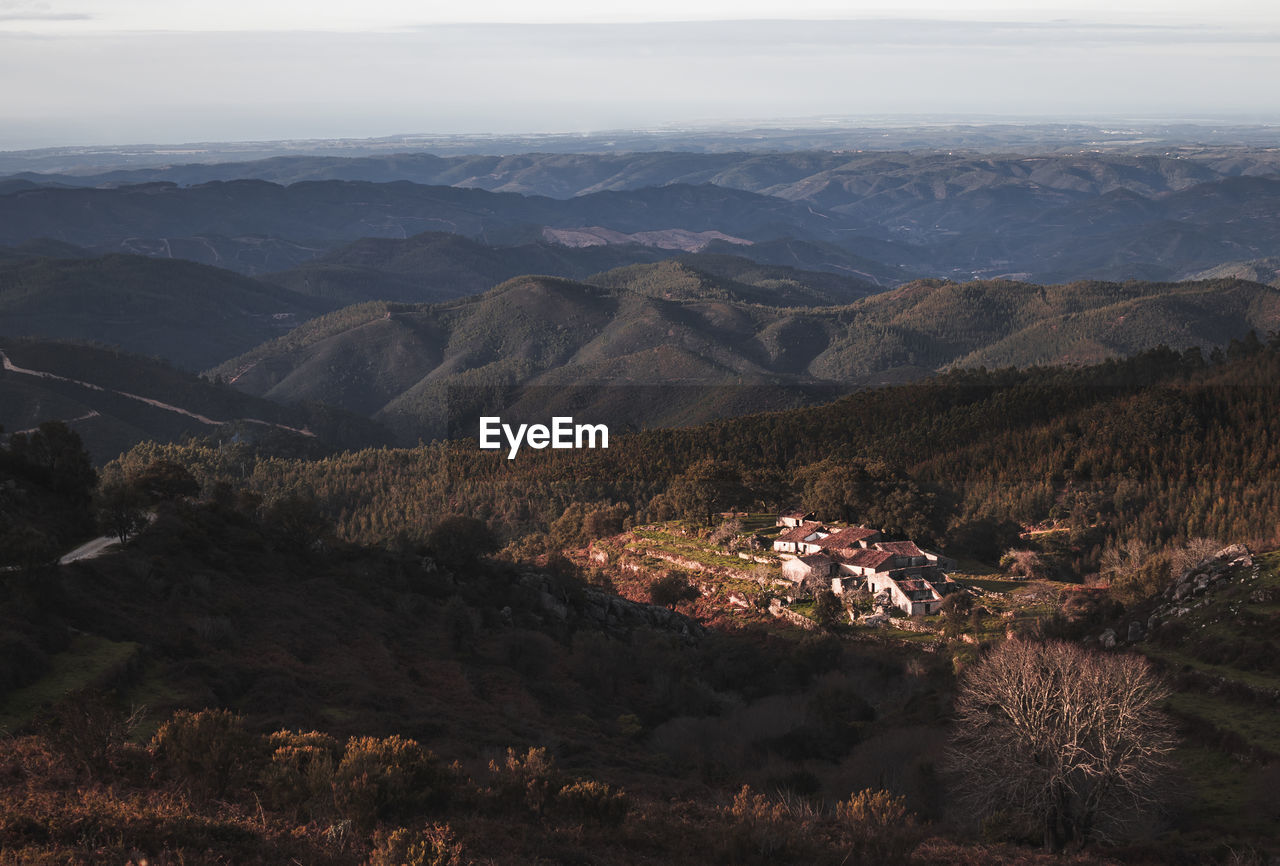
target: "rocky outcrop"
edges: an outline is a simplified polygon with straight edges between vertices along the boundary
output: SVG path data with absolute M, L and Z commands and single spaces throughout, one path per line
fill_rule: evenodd
M 1163 622 L 1180 618 L 1196 608 L 1209 602 L 1204 596 L 1212 593 L 1217 585 L 1243 573 L 1250 578 L 1256 576 L 1257 572 L 1252 554 L 1244 544 L 1234 544 L 1220 550 L 1183 571 L 1168 587 L 1145 622 L 1131 622 L 1127 636 L 1130 643 L 1143 640 Z
M 575 585 L 570 592 L 546 573 L 527 571 L 519 574 L 519 583 L 536 593 L 543 612 L 553 619 L 572 624 L 589 623 L 614 633 L 625 633 L 637 628 L 650 628 L 673 632 L 692 643 L 705 634 L 705 628 L 689 617 L 664 607 L 632 601 L 590 586 Z

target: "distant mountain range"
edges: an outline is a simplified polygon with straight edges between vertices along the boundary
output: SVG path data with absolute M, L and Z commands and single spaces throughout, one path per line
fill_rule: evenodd
M 483 412 L 588 414 L 628 427 L 673 425 L 821 400 L 850 389 L 911 379 L 951 365 L 1001 366 L 1093 361 L 1158 345 L 1208 346 L 1280 328 L 1280 158 L 1272 151 L 1237 148 L 1152 155 L 1112 152 L 1025 155 L 923 152 L 623 153 L 488 156 L 376 155 L 354 159 L 291 157 L 227 165 L 194 165 L 83 176 L 30 175 L 0 180 L 0 336 L 94 342 L 222 377 L 241 393 L 282 403 L 319 402 L 391 429 L 352 428 L 351 441 L 448 436 Z M 110 443 L 176 435 L 174 424 L 137 424 L 57 385 L 11 374 L 0 423 L 19 430 L 37 415 L 118 419 Z M 112 379 L 70 378 L 189 409 L 174 397 L 190 385 L 195 407 L 212 400 L 200 382 L 169 370 L 172 382 L 132 357 L 103 363 Z M 74 371 L 92 368 L 90 347 L 40 342 L 44 364 L 65 352 Z M 212 418 L 266 417 L 261 408 L 213 405 Z
M 887 252 L 894 246 L 870 239 L 864 244 L 846 234 L 856 231 L 855 222 L 815 212 L 807 205 L 770 196 L 708 185 L 675 185 L 624 192 L 603 192 L 567 200 L 402 182 L 381 184 L 338 181 L 311 182 L 282 186 L 252 179 L 184 187 L 163 183 L 103 189 L 41 187 L 0 195 L 0 244 L 16 244 L 44 237 L 102 252 L 121 252 L 187 258 L 250 274 L 279 270 L 309 259 L 344 242 L 367 237 L 407 237 L 429 230 L 444 231 L 498 244 L 542 241 L 545 227 L 572 229 L 600 227 L 619 232 L 717 232 L 740 241 L 763 241 L 792 237 L 831 242 L 858 254 Z
M 446 157 L 410 153 L 356 158 L 282 157 L 263 161 L 126 170 L 85 176 L 27 174 L 0 181 L 0 243 L 15 244 L 46 237 L 92 249 L 190 259 L 251 274 L 285 270 L 322 257 L 343 243 L 366 237 L 406 238 L 427 231 L 451 232 L 489 245 L 633 243 L 692 252 L 714 238 L 747 257 L 815 270 L 814 260 L 778 262 L 756 246 L 791 241 L 821 245 L 869 263 L 869 272 L 968 279 L 1007 276 L 1044 283 L 1088 279 L 1176 279 L 1230 262 L 1280 256 L 1280 159 L 1273 150 L 1234 148 L 1157 156 L 1110 152 L 1013 155 L 932 152 L 624 153 Z

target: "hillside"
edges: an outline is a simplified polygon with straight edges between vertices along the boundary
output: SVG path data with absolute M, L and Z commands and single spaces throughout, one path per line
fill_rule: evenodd
M 57 342 L 0 338 L 0 427 L 9 433 L 33 429 L 45 421 L 62 420 L 81 437 L 94 461 L 101 465 L 142 441 L 171 442 L 190 437 L 216 436 L 224 440 L 268 443 L 286 453 L 326 453 L 332 449 L 368 447 L 387 442 L 387 433 L 369 420 L 335 409 L 316 405 L 287 407 L 209 382 L 162 362 L 101 347 Z
M 1185 277 L 1193 280 L 1230 278 L 1243 279 L 1274 286 L 1280 286 L 1280 258 L 1267 258 L 1247 261 L 1229 262 Z
M 319 400 L 384 421 L 406 442 L 471 428 L 480 411 L 543 406 L 572 407 L 581 416 L 633 428 L 695 423 L 718 416 L 799 405 L 870 384 L 909 380 L 949 366 L 1087 363 L 1165 344 L 1180 348 L 1221 344 L 1252 329 L 1264 333 L 1280 325 L 1280 293 L 1266 286 L 1233 280 L 1186 284 L 1082 283 L 1045 287 L 1013 282 L 915 282 L 841 307 L 780 307 L 787 298 L 812 303 L 817 294 L 740 269 L 721 270 L 758 281 L 757 286 L 726 279 L 681 262 L 625 268 L 590 278 L 592 284 L 523 276 L 476 297 L 435 305 L 365 304 L 322 317 L 215 369 L 238 389 L 277 400 Z
M 909 781 L 911 810 L 937 818 L 944 802 L 930 790 L 929 757 L 900 733 L 935 731 L 951 685 L 949 671 L 918 652 L 917 675 L 905 677 L 900 652 L 787 629 L 711 632 L 680 611 L 626 599 L 571 572 L 486 559 L 448 539 L 378 551 L 334 542 L 321 521 L 290 522 L 281 496 L 255 510 L 252 497 L 159 501 L 155 522 L 120 551 L 69 566 L 38 569 L 32 575 L 60 589 L 38 609 L 15 578 L 6 582 L 0 617 L 0 723 L 10 732 L 0 790 L 0 846 L 22 859 L 72 860 L 86 850 L 117 860 L 143 850 L 195 862 L 363 864 L 376 849 L 386 863 L 413 862 L 388 852 L 388 832 L 429 814 L 469 857 L 493 863 L 572 858 L 589 849 L 595 862 L 699 863 L 755 848 L 752 817 L 733 805 L 744 784 L 766 792 L 830 789 L 833 797 L 877 787 L 887 756 Z M 779 836 L 796 859 L 835 865 L 854 843 L 878 851 L 886 840 L 851 821 L 815 812 Z M 299 732 L 292 772 L 279 750 L 282 729 Z M 913 829 L 891 848 L 908 850 L 926 835 Z M 146 705 L 130 725 L 116 714 L 130 704 Z M 83 739 L 73 736 L 72 718 L 89 718 Z M 701 749 L 691 727 L 722 745 Z M 484 542 L 473 525 L 462 540 Z M 208 706 L 232 711 L 190 716 Z M 364 748 L 364 770 L 351 770 Z
M 117 859 L 139 850 L 250 862 L 366 863 L 374 850 L 389 863 L 392 829 L 462 856 L 502 863 L 590 852 L 602 862 L 988 863 L 1196 862 L 1232 849 L 1262 860 L 1277 849 L 1273 781 L 1277 556 L 1191 556 L 1224 536 L 1274 548 L 1279 511 L 1273 411 L 1280 345 L 1237 342 L 1220 363 L 1163 349 L 1093 367 L 951 373 L 925 382 L 855 395 L 826 406 L 621 437 L 607 452 L 546 452 L 509 462 L 458 443 L 343 454 L 320 460 L 258 459 L 197 443 L 140 447 L 102 473 L 110 483 L 136 483 L 162 459 L 186 465 L 208 495 L 157 501 L 155 522 L 118 552 L 67 567 L 22 567 L 2 584 L 11 603 L 0 610 L 0 709 L 14 769 L 0 777 L 0 841 L 23 857 L 71 860 L 91 845 Z M 1062 638 L 1102 660 L 1140 651 L 1157 661 L 1173 690 L 1157 709 L 1171 718 L 1177 746 L 1157 794 L 1163 810 L 1128 835 L 1051 858 L 1003 812 L 969 813 L 955 794 L 964 781 L 943 770 L 955 699 L 970 672 L 1011 635 Z M 775 532 L 769 512 L 795 506 L 851 511 L 854 520 L 919 518 L 949 553 L 987 561 L 1011 544 L 1039 557 L 1046 574 L 1016 579 L 983 566 L 957 575 L 971 607 L 882 630 L 841 621 L 817 630 L 796 603 L 794 625 L 769 616 L 755 566 L 721 547 Z M 725 526 L 705 524 L 695 478 L 718 466 Z M 489 528 L 460 514 L 481 514 L 516 542 L 495 559 Z M 863 789 L 886 791 L 878 808 L 834 808 Z M 670 581 L 687 588 L 664 608 L 648 603 Z M 173 715 L 173 710 L 225 707 L 240 717 Z M 140 703 L 148 708 L 132 730 L 117 713 Z M 384 773 L 371 803 L 369 766 Z M 0 448 L 0 472 L 22 462 Z M 84 826 L 108 830 L 86 842 Z M 749 500 L 768 511 L 740 513 Z
M 284 333 L 301 322 L 333 309 L 333 303 L 248 279 L 233 272 L 175 259 L 161 259 L 132 255 L 109 255 L 96 258 L 50 257 L 52 242 L 37 247 L 40 257 L 30 255 L 31 246 L 9 257 L 0 256 L 0 336 L 52 339 L 90 340 L 115 346 L 129 352 L 162 357 L 187 370 L 201 370 Z
M 674 260 L 728 278 L 777 288 L 777 302 L 788 305 L 845 303 L 878 290 L 877 280 L 898 283 L 902 275 L 870 262 L 856 263 L 873 270 L 871 277 L 846 273 L 853 268 L 827 263 L 820 253 L 812 257 L 822 271 L 803 271 L 779 265 L 757 264 L 754 247 L 723 243 L 737 253 L 751 253 L 750 258 L 709 253 L 685 254 L 635 243 L 603 244 L 574 247 L 548 243 L 492 246 L 455 234 L 428 232 L 405 239 L 365 238 L 291 270 L 265 275 L 264 280 L 300 293 L 325 298 L 345 305 L 367 301 L 434 302 L 480 293 L 502 282 L 525 274 L 541 274 L 579 280 L 622 266 Z M 805 286 L 798 294 L 788 288 Z

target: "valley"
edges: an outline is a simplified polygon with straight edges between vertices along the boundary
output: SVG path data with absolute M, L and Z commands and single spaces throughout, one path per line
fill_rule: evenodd
M 1096 127 L 885 128 L 878 131 L 781 130 L 615 137 L 672 147 L 565 151 L 559 137 L 513 137 L 508 151 L 479 153 L 446 136 L 434 152 L 395 152 L 396 143 L 225 147 L 186 165 L 110 148 L 1 156 L 0 186 L 0 821 L 0 862 L 377 863 L 1267 863 L 1276 856 L 1276 606 L 1280 583 L 1280 280 L 1280 162 L 1263 129 L 1228 147 L 1155 129 L 1116 140 Z M 1047 692 L 1065 705 L 1112 675 L 1133 678 L 1079 713 L 1046 709 L 1045 732 L 1068 716 L 1097 751 L 1140 730 L 1143 785 L 1090 790 L 1086 772 L 1044 775 L 1069 749 L 1025 755 L 1017 736 L 1000 742 L 1004 780 L 965 765 L 975 713 L 1032 698 L 973 703 L 985 676 L 1019 654 L 1048 653 L 1009 682 L 1074 664 Z M 481 417 L 509 423 L 609 425 L 607 448 L 480 447 Z M 1037 792 L 1065 779 L 1080 790 L 1047 808 Z

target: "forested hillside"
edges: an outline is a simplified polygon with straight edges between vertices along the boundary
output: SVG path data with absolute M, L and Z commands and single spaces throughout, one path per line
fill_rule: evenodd
M 425 532 L 447 513 L 476 514 L 490 521 L 508 538 L 547 531 L 571 504 L 627 503 L 640 518 L 699 510 L 682 479 L 708 458 L 731 470 L 713 486 L 716 507 L 782 507 L 800 500 L 826 509 L 851 507 L 850 517 L 898 527 L 905 533 L 956 542 L 982 526 L 1064 521 L 1079 533 L 1077 574 L 1095 569 L 1103 548 L 1134 538 L 1157 546 L 1197 535 L 1239 539 L 1270 538 L 1280 518 L 1280 501 L 1270 495 L 1280 440 L 1271 416 L 1280 391 L 1280 344 L 1263 345 L 1251 337 L 1206 360 L 1197 348 L 1181 353 L 1162 348 L 1092 367 L 956 371 L 915 384 L 860 392 L 823 407 L 757 415 L 685 429 L 658 430 L 613 437 L 608 451 L 525 451 L 512 461 L 503 453 L 478 451 L 475 438 L 405 450 L 357 452 L 314 462 L 254 460 L 245 453 L 199 447 L 142 447 L 121 460 L 127 468 L 166 455 L 184 461 L 204 480 L 248 473 L 258 490 L 313 489 L 344 537 L 364 541 Z
M 303 321 L 334 309 L 335 304 L 246 278 L 228 270 L 177 260 L 128 255 L 51 258 L 38 248 L 0 259 L 0 336 L 89 340 L 112 345 L 133 353 L 161 357 L 187 370 L 199 371 L 282 334 Z
M 811 302 L 823 293 L 812 281 L 778 280 L 767 272 L 725 271 L 755 284 L 717 276 L 694 261 L 628 267 L 592 277 L 585 283 L 539 277 L 518 277 L 482 295 L 438 305 L 361 304 L 320 318 L 215 369 L 215 373 L 248 393 L 284 401 L 317 400 L 370 416 L 390 426 L 406 443 L 471 430 L 479 414 L 519 414 L 526 421 L 544 420 L 558 406 L 584 419 L 638 428 L 702 422 L 717 417 L 814 403 L 865 385 L 909 381 L 950 366 L 996 366 L 1095 362 L 1164 344 L 1179 348 L 1219 345 L 1252 329 L 1263 333 L 1280 326 L 1280 291 L 1235 279 L 1182 284 L 1090 283 L 1044 286 L 1002 281 L 966 283 L 919 281 L 840 307 L 787 307 L 788 298 Z
M 370 447 L 390 442 L 390 434 L 368 419 L 331 407 L 314 404 L 286 406 L 236 391 L 174 368 L 164 361 L 136 356 L 106 347 L 59 342 L 0 338 L 0 425 L 10 432 L 32 430 L 53 419 L 76 431 L 96 464 L 107 462 L 141 441 L 169 442 L 193 436 L 214 436 L 221 440 L 259 442 L 281 453 L 317 455 L 337 449 Z
M 456 234 L 428 232 L 405 239 L 367 238 L 329 253 L 314 261 L 286 271 L 264 275 L 263 280 L 303 293 L 347 304 L 371 301 L 431 302 L 480 293 L 519 275 L 549 275 L 581 280 L 598 273 L 629 265 L 673 261 L 723 277 L 757 283 L 768 280 L 778 287 L 798 283 L 817 291 L 797 296 L 778 291 L 776 301 L 793 304 L 847 302 L 901 282 L 904 273 L 857 258 L 836 248 L 797 244 L 785 245 L 783 261 L 773 264 L 756 264 L 770 259 L 775 251 L 771 244 L 745 250 L 739 245 L 713 241 L 706 246 L 722 252 L 678 255 L 677 251 L 639 244 L 601 244 L 573 247 L 545 242 L 504 247 L 486 245 Z M 807 264 L 821 270 L 802 270 Z

